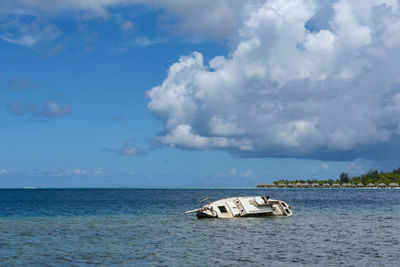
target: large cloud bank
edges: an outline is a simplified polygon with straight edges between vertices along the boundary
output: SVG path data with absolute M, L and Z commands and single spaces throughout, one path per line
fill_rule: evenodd
M 320 2 L 301 0 L 270 0 L 250 6 L 241 17 L 245 18 L 238 32 L 240 41 L 227 57 L 219 56 L 205 64 L 202 54 L 196 52 L 182 57 L 169 68 L 168 75 L 162 84 L 151 89 L 147 94 L 150 100 L 148 108 L 165 123 L 165 133 L 157 138 L 161 143 L 182 148 L 205 150 L 219 149 L 242 155 L 312 157 L 325 154 L 346 153 L 367 147 L 391 144 L 397 140 L 400 134 L 400 15 L 397 1 L 364 0 L 360 1 L 341 0 L 325 5 Z

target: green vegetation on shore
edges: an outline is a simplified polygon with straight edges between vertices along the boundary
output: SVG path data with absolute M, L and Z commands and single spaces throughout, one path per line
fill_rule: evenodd
M 400 168 L 394 170 L 391 172 L 380 172 L 377 170 L 371 170 L 364 174 L 360 176 L 351 177 L 346 173 L 341 173 L 340 177 L 336 180 L 332 179 L 323 180 L 315 179 L 305 179 L 307 180 L 298 179 L 294 180 L 282 179 L 275 181 L 271 185 L 296 185 L 306 184 L 318 186 L 329 185 L 342 185 L 344 184 L 349 185 L 368 186 L 389 185 L 400 184 Z M 268 185 L 261 184 L 257 187 L 263 187 Z

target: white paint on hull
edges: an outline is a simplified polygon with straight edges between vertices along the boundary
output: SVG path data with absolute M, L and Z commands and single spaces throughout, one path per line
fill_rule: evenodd
M 197 209 L 185 212 L 188 213 L 196 212 L 199 218 L 229 218 L 240 217 L 263 216 L 292 216 L 293 214 L 290 205 L 289 205 L 283 201 L 271 199 L 267 196 L 249 196 L 247 197 L 234 197 L 222 199 L 212 202 L 206 202 L 208 199 L 201 201 L 201 206 Z

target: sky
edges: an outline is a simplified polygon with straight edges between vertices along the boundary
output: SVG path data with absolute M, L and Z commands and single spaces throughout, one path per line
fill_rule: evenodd
M 223 187 L 252 186 L 280 179 L 337 179 L 342 172 L 359 175 L 371 169 L 389 171 L 400 166 L 400 21 L 399 0 L 203 0 L 146 0 L 4 0 L 0 5 L 0 187 Z

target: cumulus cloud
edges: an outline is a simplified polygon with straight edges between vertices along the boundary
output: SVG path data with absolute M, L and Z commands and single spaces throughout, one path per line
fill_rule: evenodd
M 397 1 L 372 0 L 363 2 L 346 0 L 325 3 L 303 0 L 271 0 L 244 10 L 247 14 L 238 32 L 239 40 L 228 56 L 217 56 L 205 64 L 202 54 L 196 52 L 182 57 L 169 68 L 168 74 L 163 83 L 146 92 L 150 100 L 148 107 L 165 125 L 165 134 L 157 137 L 158 141 L 166 145 L 199 150 L 220 149 L 241 155 L 256 156 L 333 157 L 342 153 L 363 152 L 364 157 L 370 157 L 371 152 L 368 148 L 393 143 L 400 138 L 400 76 L 398 72 L 400 51 L 400 14 Z M 322 16 L 320 12 L 327 12 L 328 16 Z
M 70 105 L 66 104 L 59 104 L 54 100 L 48 100 L 41 109 L 35 104 L 28 102 L 23 103 L 18 101 L 8 105 L 6 105 L 6 109 L 10 112 L 16 115 L 29 115 L 33 119 L 41 119 L 45 118 L 46 119 L 51 118 L 62 117 L 71 114 L 71 109 Z
M 146 1 L 149 6 L 162 7 L 165 11 L 165 15 L 161 17 L 161 21 L 165 27 L 176 33 L 184 34 L 191 37 L 210 38 L 223 40 L 230 37 L 235 33 L 241 22 L 242 11 L 249 6 L 258 4 L 259 0 L 221 0 L 217 1 L 213 0 L 205 0 L 201 1 L 193 0 L 173 0 L 171 1 L 157 0 Z

